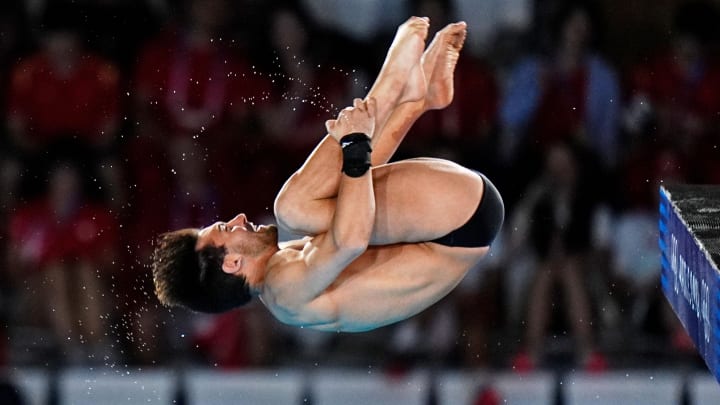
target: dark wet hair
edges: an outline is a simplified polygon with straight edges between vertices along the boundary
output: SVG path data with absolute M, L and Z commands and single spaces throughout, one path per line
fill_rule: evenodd
M 230 310 L 248 303 L 252 297 L 245 277 L 225 273 L 221 266 L 227 250 L 223 247 L 208 246 L 196 251 L 197 237 L 197 229 L 187 229 L 162 234 L 158 240 L 157 245 L 152 257 L 152 269 L 155 292 L 161 303 L 167 306 L 180 306 L 197 312 L 218 313 Z

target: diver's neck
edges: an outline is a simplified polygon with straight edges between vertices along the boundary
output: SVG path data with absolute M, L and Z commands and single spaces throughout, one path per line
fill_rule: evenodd
M 253 264 L 248 271 L 244 274 L 254 296 L 255 295 L 259 295 L 262 291 L 264 287 L 266 276 L 271 268 L 273 267 L 273 258 L 277 255 L 279 248 L 275 245 L 271 245 L 270 247 L 260 254 L 252 258 Z

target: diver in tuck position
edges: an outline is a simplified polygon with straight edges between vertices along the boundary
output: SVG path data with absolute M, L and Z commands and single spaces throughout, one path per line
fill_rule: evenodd
M 503 221 L 504 207 L 498 191 L 485 176 L 445 160 L 423 158 L 387 163 L 415 120 L 426 110 L 445 108 L 453 98 L 453 72 L 466 35 L 466 23 L 451 24 L 440 30 L 423 54 L 429 23 L 426 18 L 413 17 L 400 26 L 376 81 L 365 100 L 355 99 L 352 107 L 342 110 L 336 120 L 326 121 L 327 134 L 300 169 L 289 178 L 275 200 L 275 213 L 278 225 L 307 238 L 279 243 L 275 225 L 254 226 L 242 213 L 228 222 L 218 222 L 202 229 L 184 229 L 162 235 L 153 257 L 153 274 L 157 297 L 166 305 L 177 305 L 201 312 L 220 312 L 241 306 L 257 295 L 272 314 L 283 323 L 328 331 L 366 331 L 411 317 L 444 297 L 487 252 Z

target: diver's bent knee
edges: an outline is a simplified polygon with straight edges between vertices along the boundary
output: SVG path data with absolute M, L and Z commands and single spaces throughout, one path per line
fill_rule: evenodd
M 274 208 L 274 214 L 278 226 L 290 232 L 294 232 L 301 226 L 304 215 L 298 207 L 298 205 L 293 203 L 288 197 L 278 196 L 275 201 Z

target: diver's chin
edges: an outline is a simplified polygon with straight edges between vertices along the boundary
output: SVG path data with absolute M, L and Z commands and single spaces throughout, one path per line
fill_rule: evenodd
M 266 234 L 272 237 L 276 241 L 278 237 L 278 229 L 276 225 L 262 225 L 257 228 L 257 232 L 260 233 Z

